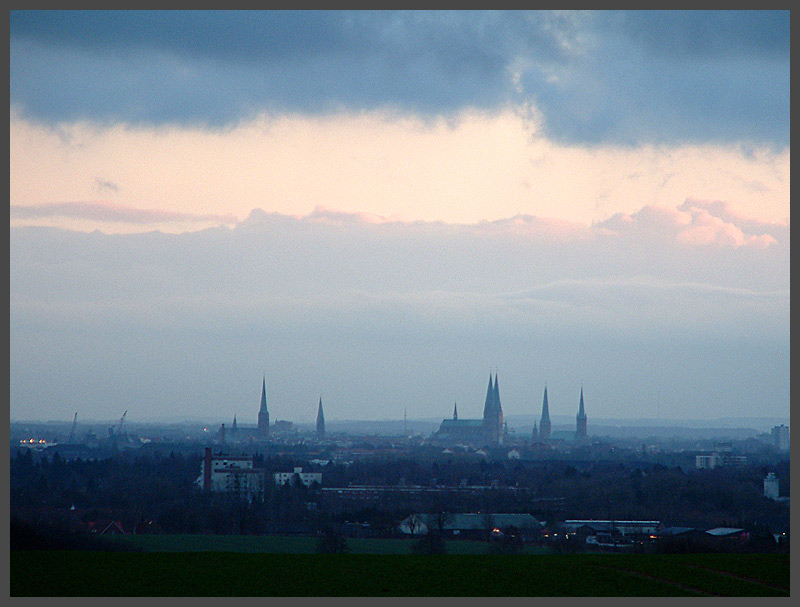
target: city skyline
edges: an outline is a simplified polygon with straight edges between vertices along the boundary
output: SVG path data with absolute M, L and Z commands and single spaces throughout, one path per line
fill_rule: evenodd
M 321 397 L 327 420 L 448 417 L 456 401 L 464 417 L 478 415 L 488 367 L 503 376 L 503 414 L 514 417 L 538 411 L 546 384 L 554 414 L 575 415 L 582 385 L 589 419 L 783 417 L 789 416 L 790 279 L 789 11 L 411 12 L 10 11 L 10 417 L 19 419 L 117 419 L 126 408 L 133 419 L 256 416 L 261 378 L 265 375 L 273 419 L 288 419 L 307 404 L 312 423 Z

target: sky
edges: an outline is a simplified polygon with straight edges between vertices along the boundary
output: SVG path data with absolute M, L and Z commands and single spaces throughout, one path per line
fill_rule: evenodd
M 125 409 L 129 420 L 230 420 L 255 425 L 264 377 L 271 418 L 312 423 L 321 396 L 327 420 L 432 418 L 481 416 L 489 373 L 498 373 L 504 414 L 538 419 L 546 385 L 551 416 L 575 416 L 582 386 L 591 433 L 591 418 L 706 419 L 765 416 L 789 419 L 790 186 L 789 11 L 590 12 L 10 11 L 10 418 L 18 420 L 118 419 Z

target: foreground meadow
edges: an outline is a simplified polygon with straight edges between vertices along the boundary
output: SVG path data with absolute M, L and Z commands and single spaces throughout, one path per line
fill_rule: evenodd
M 11 596 L 789 596 L 789 554 L 746 554 L 624 555 L 620 554 L 532 555 L 447 554 L 442 555 L 378 554 L 329 554 L 200 551 L 194 552 L 19 551 L 11 551 L 10 568 Z

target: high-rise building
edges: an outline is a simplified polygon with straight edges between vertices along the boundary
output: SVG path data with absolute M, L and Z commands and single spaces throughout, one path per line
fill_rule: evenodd
M 763 489 L 764 497 L 775 500 L 779 499 L 779 481 L 774 472 L 769 472 L 767 476 L 764 478 L 763 485 Z
M 267 407 L 265 375 L 262 384 L 262 391 L 260 408 L 258 414 L 258 432 L 261 437 L 269 437 L 270 431 L 269 413 Z
M 576 420 L 576 440 L 581 441 L 585 441 L 587 438 L 587 417 L 585 413 L 584 404 L 583 388 L 581 387 L 579 409 Z
M 551 430 L 551 423 L 549 413 L 547 388 L 545 385 L 541 417 L 539 425 L 539 436 L 540 440 L 546 440 L 550 438 Z
M 322 404 L 321 397 L 320 397 L 319 401 L 317 417 L 316 422 L 316 436 L 318 440 L 324 440 L 325 436 L 325 422 Z
M 772 428 L 771 433 L 774 446 L 778 448 L 781 451 L 789 451 L 790 447 L 789 434 L 789 427 L 782 424 Z

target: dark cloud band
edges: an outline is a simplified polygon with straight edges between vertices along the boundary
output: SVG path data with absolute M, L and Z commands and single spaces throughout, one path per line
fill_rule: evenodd
M 10 99 L 23 115 L 49 123 L 79 119 L 146 124 L 188 124 L 222 128 L 265 112 L 322 112 L 387 108 L 430 115 L 453 113 L 467 107 L 494 108 L 511 103 L 533 103 L 542 111 L 549 136 L 571 142 L 752 141 L 789 145 L 789 11 L 615 12 L 475 12 L 155 11 L 11 11 Z

